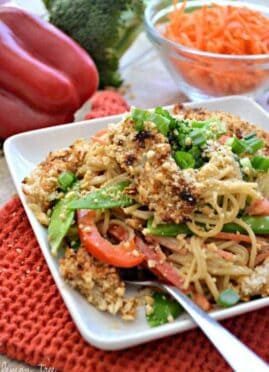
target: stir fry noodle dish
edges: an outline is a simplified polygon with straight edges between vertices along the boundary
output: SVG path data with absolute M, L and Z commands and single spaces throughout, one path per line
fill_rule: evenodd
M 42 225 L 47 227 L 51 254 L 58 258 L 60 272 L 65 281 L 80 292 L 91 304 L 100 310 L 119 315 L 125 320 L 135 320 L 137 307 L 143 304 L 149 324 L 153 326 L 174 320 L 183 310 L 167 296 L 150 288 L 131 297 L 126 294 L 126 279 L 153 277 L 181 289 L 206 311 L 216 308 L 233 306 L 238 303 L 269 294 L 269 135 L 258 127 L 228 113 L 219 111 L 211 112 L 204 109 L 190 109 L 177 105 L 170 113 L 160 106 L 150 111 L 134 108 L 119 122 L 100 130 L 89 139 L 77 139 L 70 147 L 53 151 L 23 181 L 23 188 L 28 204 Z

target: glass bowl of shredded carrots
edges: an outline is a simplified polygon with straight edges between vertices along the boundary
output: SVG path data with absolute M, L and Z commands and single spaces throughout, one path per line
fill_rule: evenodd
M 198 100 L 213 97 L 231 95 L 250 95 L 255 98 L 265 92 L 269 87 L 269 7 L 241 1 L 209 0 L 195 0 L 179 2 L 163 0 L 151 2 L 145 11 L 145 24 L 148 37 L 157 48 L 165 64 L 182 91 L 192 100 Z

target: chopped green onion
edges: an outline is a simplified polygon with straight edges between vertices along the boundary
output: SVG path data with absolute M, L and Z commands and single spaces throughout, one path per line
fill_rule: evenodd
M 208 126 L 208 122 L 206 121 L 197 121 L 193 120 L 192 122 L 191 120 L 191 127 L 194 128 L 204 128 Z
M 139 131 L 143 130 L 145 121 L 150 121 L 154 122 L 160 133 L 161 133 L 166 136 L 167 136 L 168 132 L 170 128 L 170 125 L 175 119 L 170 116 L 169 112 L 160 107 L 157 107 L 153 113 L 149 111 L 136 108 L 135 107 L 132 111 L 131 116 L 135 123 L 135 128 L 138 132 Z
M 246 157 L 239 160 L 239 161 L 243 174 L 247 177 L 251 176 L 255 174 L 255 171 L 252 166 L 251 161 L 249 158 Z
M 184 151 L 177 151 L 175 155 L 175 160 L 178 166 L 182 169 L 194 168 L 195 164 L 195 160 L 193 156 L 189 153 Z
M 69 171 L 65 171 L 67 172 L 62 172 L 58 177 L 58 183 L 61 188 L 63 191 L 67 191 L 77 180 L 77 179 L 74 173 L 73 173 Z
M 171 121 L 170 122 L 176 121 L 176 119 L 172 117 L 170 113 L 168 111 L 161 107 L 156 107 L 154 111 L 155 113 L 167 118 Z
M 256 137 L 256 132 L 252 132 L 248 134 L 243 137 L 243 139 L 247 141 L 251 139 L 252 138 Z
M 210 130 L 216 133 L 217 137 L 219 137 L 224 134 L 226 133 L 226 127 L 224 123 L 215 119 L 217 120 L 212 121 L 209 126 Z
M 169 129 L 170 123 L 170 119 L 166 117 L 156 113 L 152 113 L 149 120 L 150 120 L 155 123 L 155 124 L 159 131 L 161 133 L 165 136 L 167 136 Z
M 256 156 L 252 158 L 251 163 L 253 168 L 260 171 L 268 171 L 269 167 L 269 157 L 260 156 Z
M 150 112 L 148 111 L 136 108 L 134 108 L 131 113 L 131 116 L 133 120 L 135 123 L 135 129 L 138 131 L 142 131 L 144 127 L 144 121 L 148 120 L 150 115 Z
M 258 150 L 263 148 L 264 146 L 264 141 L 262 139 L 255 137 L 245 140 L 246 144 L 246 152 L 253 154 L 257 152 Z
M 240 164 L 243 169 L 246 168 L 252 169 L 252 166 L 251 162 L 249 158 L 245 157 L 245 158 L 240 159 Z
M 264 141 L 256 136 L 256 133 L 252 133 L 248 135 L 247 135 L 242 139 L 237 139 L 239 138 L 235 137 L 230 141 L 225 144 L 227 144 L 231 145 L 232 151 L 237 154 L 246 153 L 254 154 L 256 152 L 264 147 Z
M 231 288 L 229 288 L 220 293 L 220 295 L 217 301 L 217 303 L 221 306 L 225 307 L 229 307 L 234 305 L 239 302 L 240 298 L 239 294 L 233 289 Z
M 231 147 L 233 152 L 237 154 L 240 154 L 245 152 L 246 148 L 246 147 L 245 143 L 241 140 L 240 140 L 236 137 L 235 137 L 231 140 L 233 140 L 231 143 Z
M 191 137 L 192 143 L 193 145 L 200 146 L 205 144 L 207 139 L 206 136 L 205 130 L 196 128 L 198 129 L 193 129 L 189 134 L 190 139 Z

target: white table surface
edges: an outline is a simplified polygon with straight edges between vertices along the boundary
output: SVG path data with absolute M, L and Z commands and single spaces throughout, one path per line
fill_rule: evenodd
M 157 54 L 148 41 L 145 35 L 141 34 L 130 50 L 126 53 L 121 62 L 121 72 L 126 84 L 131 84 L 125 96 L 131 105 L 136 105 L 142 107 L 151 107 L 159 105 L 163 105 L 172 104 L 184 100 L 179 90 L 161 63 Z M 1 182 L 0 195 L 0 207 L 15 193 L 15 190 L 8 171 L 4 157 L 0 153 L 0 178 Z M 0 354 L 0 372 L 11 372 L 15 371 L 26 372 L 41 370 L 45 372 L 45 368 L 33 368 L 22 363 L 14 361 Z M 45 9 L 41 0 L 14 0 L 16 4 L 28 10 L 40 15 L 44 15 Z M 251 2 L 259 3 L 264 5 L 268 4 L 268 0 L 254 0 Z M 0 3 L 5 0 L 0 0 Z

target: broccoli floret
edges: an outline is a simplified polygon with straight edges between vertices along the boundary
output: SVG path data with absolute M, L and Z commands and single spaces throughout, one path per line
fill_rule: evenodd
M 49 19 L 51 23 L 62 30 L 80 44 L 90 55 L 94 60 L 97 66 L 100 77 L 100 87 L 113 86 L 119 86 L 122 81 L 118 72 L 119 60 L 124 53 L 135 39 L 143 26 L 143 22 L 144 4 L 143 0 L 47 0 L 43 0 L 49 12 Z

